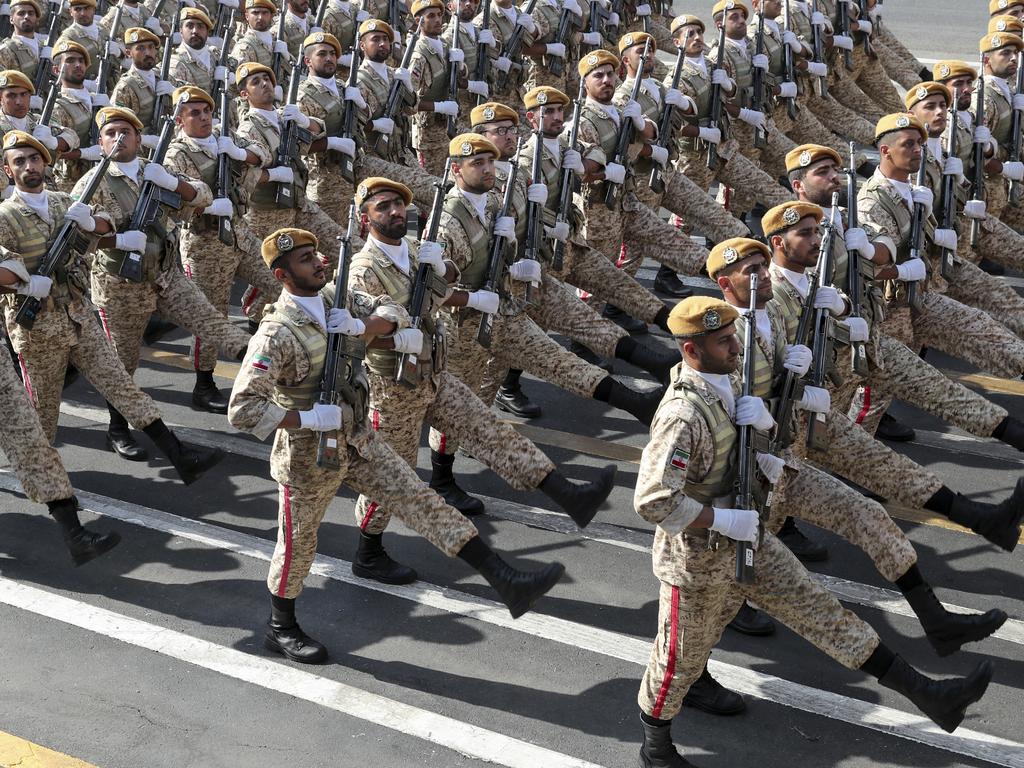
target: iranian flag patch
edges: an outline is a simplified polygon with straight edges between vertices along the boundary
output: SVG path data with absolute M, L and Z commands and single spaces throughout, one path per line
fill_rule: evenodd
M 670 458 L 670 466 L 676 469 L 684 471 L 687 469 L 688 463 L 690 457 L 689 453 L 677 448 L 673 452 Z
M 268 371 L 271 360 L 269 357 L 262 355 L 255 355 L 252 362 L 252 367 L 258 370 Z

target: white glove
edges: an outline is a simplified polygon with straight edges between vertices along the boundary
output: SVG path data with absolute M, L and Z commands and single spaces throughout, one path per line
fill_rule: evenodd
M 547 203 L 548 195 L 547 185 L 542 183 L 535 184 L 529 184 L 527 188 L 527 198 L 529 202 L 544 205 Z
M 781 98 L 796 98 L 797 94 L 797 86 L 795 82 L 786 81 L 779 84 L 780 91 L 779 96 Z
M 41 97 L 36 95 L 31 95 L 29 104 L 31 111 L 41 111 L 44 105 L 43 101 Z
M 711 82 L 713 85 L 717 85 L 730 91 L 733 82 L 728 73 L 724 68 L 716 68 L 712 70 L 711 77 Z
M 988 145 L 990 142 L 992 137 L 990 128 L 986 126 L 978 126 L 974 128 L 973 137 L 973 143 L 978 143 Z
M 785 465 L 784 460 L 772 454 L 760 452 L 757 452 L 756 457 L 757 465 L 767 480 L 774 485 L 781 479 Z
M 650 145 L 651 159 L 661 167 L 665 167 L 669 159 L 669 150 L 666 148 L 659 145 Z
M 854 43 L 852 36 L 842 35 L 835 35 L 833 38 L 833 43 L 835 48 L 843 50 L 852 51 Z
M 666 90 L 665 95 L 665 101 L 668 105 L 682 109 L 685 109 L 691 101 L 677 89 L 671 88 Z
M 620 18 L 618 12 L 611 12 L 606 21 L 607 26 L 614 27 L 618 27 L 620 24 Z
M 748 425 L 759 431 L 770 431 L 775 425 L 774 419 L 761 398 L 754 396 L 746 396 L 737 398 L 736 404 L 735 421 L 736 426 L 744 426 Z
M 530 15 L 525 13 L 518 13 L 515 24 L 523 27 L 532 34 L 536 32 L 536 24 Z
M 230 136 L 219 136 L 217 142 L 217 148 L 218 154 L 227 154 L 230 159 L 237 161 L 244 161 L 248 154 L 246 150 L 238 146 Z
M 493 33 L 488 29 L 480 29 L 477 33 L 477 40 L 478 44 L 483 44 L 492 47 L 496 47 L 497 43 Z
M 40 141 L 47 149 L 52 151 L 56 149 L 58 142 L 57 138 L 53 136 L 52 130 L 49 126 L 40 124 L 35 127 L 32 132 L 33 137 Z
M 858 31 L 866 35 L 870 36 L 873 30 L 873 24 L 869 20 L 865 19 L 861 19 L 856 22 L 858 28 L 857 32 Z
M 419 329 L 413 328 L 405 328 L 395 332 L 393 338 L 394 348 L 396 352 L 403 353 L 418 354 L 422 351 L 423 345 L 423 333 Z
M 464 63 L 465 57 L 464 52 L 459 48 L 450 48 L 448 51 L 448 59 L 450 63 Z
M 709 529 L 719 533 L 727 538 L 737 541 L 756 543 L 759 537 L 760 518 L 757 512 L 750 510 L 723 508 L 713 508 L 714 519 Z
M 86 78 L 83 82 L 83 88 L 90 92 L 94 92 L 97 84 L 95 79 L 90 79 Z
M 130 230 L 125 232 L 116 234 L 115 239 L 115 249 L 130 252 L 142 252 L 146 250 L 147 239 L 144 232 L 137 230 Z
M 650 16 L 652 13 L 651 6 L 647 4 L 636 5 L 634 13 L 638 17 Z
M 572 171 L 578 174 L 583 174 L 585 170 L 582 157 L 578 150 L 568 149 L 562 154 L 561 167 Z
M 173 191 L 177 189 L 179 182 L 179 178 L 169 172 L 161 165 L 157 163 L 147 163 L 144 169 L 143 177 L 144 181 L 148 181 L 166 190 Z
M 1014 94 L 1012 101 L 1012 109 L 1019 111 L 1024 111 L 1024 94 Z
M 436 274 L 443 277 L 447 271 L 447 267 L 443 259 L 443 248 L 439 243 L 431 241 L 424 241 L 419 245 L 418 256 L 418 263 L 430 265 Z
M 564 221 L 558 221 L 552 227 L 544 226 L 544 232 L 546 239 L 556 240 L 563 243 L 568 240 L 570 233 L 570 228 L 568 222 Z
M 623 165 L 612 162 L 605 165 L 604 170 L 604 179 L 616 184 L 623 184 L 625 180 L 626 169 Z
M 839 293 L 835 288 L 828 286 L 820 286 L 817 290 L 815 297 L 814 304 L 814 309 L 827 309 L 834 314 L 838 315 L 842 314 L 845 309 L 845 303 Z
M 805 375 L 809 369 L 812 362 L 813 354 L 811 350 L 805 345 L 786 345 L 784 356 L 783 367 L 801 377 Z
M 38 299 L 45 299 L 49 294 L 52 287 L 52 282 L 51 278 L 41 275 L 30 275 L 28 283 L 22 283 L 20 287 L 16 289 L 16 294 Z
M 239 8 L 239 0 L 218 0 L 218 5 L 221 5 L 229 9 L 235 9 Z
M 514 241 L 516 238 L 514 218 L 507 216 L 503 217 L 497 217 L 494 221 L 493 232 L 494 236 L 506 238 L 508 240 Z
M 803 394 L 797 404 L 800 409 L 814 413 L 828 413 L 831 409 L 831 401 L 830 394 L 827 389 L 811 386 L 805 386 Z
M 485 314 L 494 314 L 498 312 L 500 302 L 500 298 L 498 294 L 494 292 L 483 290 L 479 290 L 468 293 L 467 301 L 467 307 L 476 310 Z
M 581 35 L 581 43 L 590 46 L 597 46 L 601 45 L 602 38 L 600 32 L 583 32 Z
M 520 282 L 539 283 L 542 278 L 542 272 L 540 263 L 533 259 L 520 259 L 512 264 L 509 269 L 509 274 L 512 280 Z
M 273 45 L 272 50 L 274 54 L 280 54 L 285 57 L 290 58 L 288 46 L 286 42 L 281 40 L 275 40 Z
M 93 94 L 91 97 L 92 105 L 95 107 L 102 107 L 109 106 L 109 96 L 106 94 Z
M 930 188 L 926 186 L 911 185 L 911 193 L 912 199 L 915 204 L 924 204 L 926 217 L 931 214 L 934 200 L 934 194 Z
M 857 251 L 860 256 L 869 260 L 874 256 L 875 249 L 874 245 L 870 243 L 866 231 L 862 228 L 857 227 L 846 230 L 844 237 L 845 244 L 848 251 Z
M 157 80 L 155 88 L 155 95 L 158 97 L 166 95 L 171 95 L 175 89 L 174 85 L 170 82 L 165 80 Z
M 963 161 L 958 157 L 951 156 L 946 158 L 943 167 L 943 174 L 958 177 L 963 176 Z
M 224 83 L 227 79 L 227 67 L 218 65 L 214 69 L 212 79 Z
M 205 208 L 203 214 L 216 217 L 223 217 L 228 218 L 232 216 L 234 212 L 233 205 L 230 199 L 226 198 L 215 198 L 210 205 Z
M 849 317 L 843 321 L 849 331 L 850 340 L 853 342 L 865 342 L 869 340 L 869 327 L 867 321 L 859 317 Z
M 406 68 L 401 68 L 401 67 L 394 70 L 393 75 L 394 79 L 399 80 L 408 91 L 412 91 L 411 80 L 411 72 Z
M 440 101 L 433 103 L 433 109 L 435 113 L 454 117 L 458 116 L 459 107 L 457 101 Z
M 394 121 L 390 118 L 382 117 L 373 120 L 371 123 L 372 130 L 378 133 L 390 136 L 393 132 L 395 126 Z
M 783 36 L 783 42 L 790 47 L 795 54 L 800 54 L 803 50 L 803 46 L 796 34 L 791 31 L 784 31 Z
M 957 251 L 958 243 L 958 237 L 956 231 L 951 229 L 936 228 L 934 232 L 933 237 L 933 242 L 937 247 L 955 252 Z
M 317 432 L 328 432 L 341 430 L 342 424 L 342 409 L 339 405 L 315 403 L 311 409 L 299 412 L 301 428 Z
M 578 16 L 582 17 L 582 9 L 576 0 L 563 0 L 563 8 Z
M 967 200 L 964 206 L 964 215 L 968 218 L 982 220 L 987 217 L 987 203 L 983 200 Z
M 718 127 L 699 127 L 699 139 L 710 144 L 719 144 L 722 138 L 721 131 Z
M 811 24 L 814 26 L 823 27 L 827 27 L 828 23 L 823 13 L 815 11 L 811 15 Z
M 1020 182 L 1024 179 L 1024 163 L 1017 161 L 1007 161 L 1002 164 L 1002 176 L 1008 180 Z
M 356 145 L 353 139 L 345 137 L 336 137 L 332 136 L 327 138 L 327 150 L 336 151 L 348 156 L 354 158 L 356 154 Z
M 510 71 L 512 64 L 511 60 L 506 56 L 499 56 L 493 63 L 494 68 L 501 72 L 506 73 Z
M 310 122 L 310 118 L 301 111 L 297 104 L 286 104 L 280 110 L 280 117 L 283 122 L 295 122 L 301 129 L 308 129 Z
M 270 182 L 290 184 L 294 182 L 294 170 L 289 166 L 274 166 L 266 169 L 268 174 L 268 181 Z
M 102 158 L 102 148 L 97 145 L 79 148 L 79 155 L 82 160 L 89 162 L 99 162 Z
M 482 80 L 469 80 L 467 83 L 467 91 L 475 95 L 478 95 L 484 98 L 489 98 L 489 86 L 487 82 Z
M 348 309 L 344 308 L 331 308 L 327 317 L 327 327 L 326 329 L 328 333 L 336 333 L 348 336 L 361 336 L 366 330 L 364 321 L 353 317 Z
M 10 4 L 5 2 L 6 3 L 0 4 L 0 16 L 11 16 Z
M 356 20 L 357 24 L 360 24 L 370 18 L 368 11 L 361 8 L 357 11 Z
M 81 229 L 86 232 L 93 232 L 96 226 L 96 222 L 88 205 L 79 201 L 74 201 L 65 213 L 65 219 L 73 222 Z
M 897 278 L 902 281 L 907 282 L 917 282 L 926 279 L 927 275 L 927 269 L 922 259 L 918 258 L 913 258 L 897 265 Z
M 813 76 L 820 77 L 826 77 L 828 74 L 828 65 L 824 62 L 817 62 L 809 61 L 807 64 L 807 72 Z
M 639 103 L 630 99 L 624 106 L 622 110 L 622 114 L 623 118 L 630 119 L 633 123 L 634 127 L 636 131 L 642 131 L 645 126 L 645 121 L 642 113 L 642 109 Z
M 546 55 L 558 58 L 565 58 L 566 54 L 566 49 L 564 43 L 549 43 L 545 45 L 545 51 Z
M 766 71 L 769 67 L 769 57 L 765 54 L 756 54 L 752 56 L 752 67 Z
M 338 60 L 338 66 L 347 69 L 351 69 L 352 59 L 352 53 L 346 53 L 341 55 Z
M 746 108 L 741 108 L 739 114 L 739 119 L 757 129 L 764 129 L 766 122 L 766 115 L 762 112 Z
M 145 27 L 158 35 L 163 35 L 163 29 L 159 19 L 152 15 L 144 24 Z
M 148 149 L 155 149 L 159 142 L 159 136 L 154 134 L 142 134 L 141 141 L 142 146 Z

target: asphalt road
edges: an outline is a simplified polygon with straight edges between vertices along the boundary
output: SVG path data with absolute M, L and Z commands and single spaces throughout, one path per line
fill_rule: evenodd
M 480 578 L 397 523 L 386 539 L 393 556 L 418 568 L 422 581 L 410 588 L 385 588 L 354 579 L 348 567 L 357 539 L 350 492 L 338 494 L 320 531 L 320 558 L 300 601 L 300 621 L 332 651 L 327 666 L 303 669 L 263 650 L 260 639 L 267 612 L 266 569 L 275 534 L 277 495 L 267 467 L 268 446 L 232 431 L 225 419 L 192 411 L 186 337 L 179 332 L 148 350 L 137 379 L 186 437 L 223 446 L 229 455 L 217 474 L 185 489 L 163 460 L 129 465 L 104 450 L 102 401 L 85 380 L 70 387 L 58 437 L 60 451 L 96 527 L 120 531 L 124 541 L 113 553 L 80 569 L 72 568 L 43 509 L 24 500 L 9 473 L 0 478 L 0 645 L 0 765 L 14 765 L 16 750 L 32 742 L 102 768 L 452 767 L 491 764 L 537 768 L 635 765 L 637 743 L 636 690 L 657 622 L 657 585 L 650 568 L 651 528 L 632 511 L 632 493 L 645 431 L 625 414 L 529 379 L 525 387 L 544 408 L 543 417 L 522 427 L 571 477 L 588 478 L 609 461 L 618 464 L 617 488 L 593 525 L 581 534 L 539 494 L 514 492 L 471 458 L 460 457 L 456 466 L 466 489 L 486 497 L 489 513 L 477 522 L 486 539 L 524 568 L 556 558 L 567 565 L 567 576 L 530 615 L 513 623 Z M 862 553 L 825 532 L 807 528 L 830 545 L 831 558 L 813 571 L 907 659 L 932 676 L 964 674 L 983 658 L 994 659 L 997 673 L 987 695 L 952 737 L 926 726 L 907 703 L 859 673 L 844 670 L 783 627 L 772 638 L 754 639 L 727 632 L 712 657 L 715 676 L 748 695 L 748 713 L 726 720 L 685 709 L 675 723 L 675 739 L 699 765 L 715 768 L 756 765 L 766 768 L 1024 766 L 1020 708 L 1024 671 L 1024 552 L 1002 553 L 970 534 L 906 510 L 892 511 L 917 548 L 923 571 L 946 603 L 977 611 L 1000 606 L 1013 617 L 996 637 L 949 658 L 937 658 L 903 604 Z M 919 431 L 916 443 L 896 447 L 938 474 L 953 488 L 983 500 L 1004 497 L 1024 470 L 1022 456 L 1000 444 L 973 438 L 900 404 L 896 413 Z M 1024 417 L 1022 383 L 973 379 L 1018 417 Z M 932 353 L 929 359 L 957 376 L 976 373 L 960 362 Z M 885 9 L 894 26 L 910 14 L 911 3 L 890 2 Z M 952 18 L 960 3 L 928 4 L 933 18 Z M 941 26 L 967 48 L 967 25 L 956 21 Z M 640 377 L 640 372 L 619 363 L 617 374 Z

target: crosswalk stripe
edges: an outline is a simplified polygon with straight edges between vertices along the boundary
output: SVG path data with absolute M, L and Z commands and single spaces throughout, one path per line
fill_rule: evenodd
M 136 619 L 66 597 L 0 577 L 0 602 L 242 681 L 313 703 L 331 710 L 442 746 L 469 757 L 510 768 L 602 768 L 596 764 L 566 755 L 508 736 L 409 705 L 315 674 Z
M 1024 768 L 1024 744 L 965 728 L 949 735 L 923 717 L 814 688 L 741 667 L 711 660 L 708 668 L 724 685 L 741 693 L 789 707 L 1010 768 Z M 501 604 L 451 589 L 423 582 L 403 586 L 387 585 L 354 576 L 348 561 L 318 553 L 310 574 L 382 593 L 578 649 L 645 666 L 651 649 L 649 641 L 535 612 L 514 621 Z M 246 533 L 89 493 L 78 494 L 88 511 L 208 546 L 267 562 L 272 556 L 274 543 Z M 0 486 L 13 490 L 19 488 L 13 475 L 4 473 L 0 475 Z

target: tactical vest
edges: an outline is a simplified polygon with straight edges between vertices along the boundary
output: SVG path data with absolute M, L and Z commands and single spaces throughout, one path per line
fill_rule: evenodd
M 422 37 L 417 43 L 412 63 L 413 67 L 418 59 L 423 62 L 424 72 L 421 82 L 426 83 L 426 87 L 419 95 L 419 100 L 435 102 L 448 100 L 448 80 L 446 76 L 448 65 L 445 56 L 437 54 L 434 50 Z M 445 53 L 448 48 L 446 43 L 444 49 Z
M 323 329 L 315 321 L 297 324 L 275 304 L 270 307 L 264 317 L 264 322 L 276 322 L 288 328 L 299 342 L 306 354 L 309 361 L 309 370 L 307 376 L 299 382 L 290 386 L 275 384 L 273 400 L 276 405 L 287 410 L 305 411 L 311 409 L 314 403 L 318 400 L 326 361 L 327 337 Z M 325 301 L 325 313 L 330 310 Z
M 618 125 L 599 107 L 585 100 L 581 117 L 581 132 L 584 121 L 590 126 L 592 135 L 597 137 L 596 145 L 605 153 L 607 162 L 612 162 L 616 148 L 618 133 Z M 585 205 L 590 206 L 600 201 L 604 182 L 591 182 L 583 185 L 582 194 Z M 627 165 L 627 176 L 626 185 L 630 183 L 629 167 Z
M 58 208 L 51 211 L 54 220 L 52 224 L 48 224 L 37 215 L 24 216 L 18 208 L 21 204 L 15 197 L 0 203 L 0 218 L 11 232 L 17 233 L 17 243 L 4 243 L 6 248 L 19 254 L 29 274 L 36 274 L 41 261 L 47 254 L 51 239 L 59 229 L 62 223 L 61 212 Z M 60 264 L 51 275 L 53 284 L 48 298 L 58 307 L 66 306 L 73 298 L 68 278 L 67 268 L 70 264 Z M 69 262 L 75 259 L 79 256 L 72 250 L 69 255 Z
M 464 28 L 460 27 L 458 37 L 458 43 L 460 48 L 464 54 L 464 64 L 466 76 L 470 79 L 474 79 L 477 61 L 477 43 Z M 450 42 L 452 38 L 452 26 L 456 21 L 453 16 L 449 21 L 444 30 L 441 36 L 446 42 Z M 466 92 L 460 92 L 460 95 L 467 95 L 475 100 L 475 96 Z
M 785 47 L 781 39 L 781 24 L 779 37 L 776 35 L 766 21 L 764 31 L 764 54 L 768 56 L 769 62 L 769 68 L 767 72 L 767 77 L 774 82 L 783 81 L 785 73 Z M 748 49 L 752 54 L 756 49 L 756 41 L 759 15 L 755 14 L 752 21 L 748 26 Z
M 105 46 L 106 37 L 101 29 L 98 38 L 94 39 L 83 31 L 76 23 L 64 29 L 57 42 L 68 40 L 75 42 L 85 48 L 89 55 L 89 64 L 86 70 L 86 78 L 94 80 L 98 73 L 102 51 Z
M 173 228 L 169 223 L 166 207 L 161 205 L 156 219 L 146 233 L 147 242 L 141 265 L 142 275 L 141 282 L 152 282 L 160 272 L 173 267 L 172 253 L 177 253 L 168 240 L 168 236 Z M 126 215 L 123 220 L 114 222 L 116 231 L 127 231 L 131 215 L 139 198 L 138 192 L 132 188 L 124 176 L 107 175 L 105 181 L 119 208 Z M 97 250 L 94 259 L 94 265 L 113 275 L 117 275 L 128 252 L 113 248 Z M 141 179 L 147 161 L 140 159 L 139 178 Z
M 211 157 L 201 150 L 194 149 L 179 138 L 172 142 L 168 152 L 169 159 L 174 154 L 181 153 L 187 156 L 194 169 L 187 174 L 205 183 L 213 191 L 215 198 L 218 185 L 219 157 Z M 219 217 L 204 215 L 192 216 L 188 224 L 189 230 L 194 233 L 207 231 L 216 232 L 219 228 Z M 228 189 L 237 190 L 239 185 L 230 185 Z M 235 195 L 228 195 L 234 201 Z
M 511 201 L 509 215 L 515 219 L 517 241 L 520 249 L 525 245 L 525 240 L 527 224 L 527 219 L 526 215 L 528 202 L 526 195 L 526 188 L 530 183 L 530 175 L 533 168 L 525 168 L 517 172 L 517 179 Z M 494 189 L 499 192 L 503 198 L 509 175 L 496 168 L 495 173 L 495 184 Z
M 199 62 L 187 55 L 183 55 L 176 51 L 172 55 L 172 60 L 170 70 L 172 74 L 171 78 L 176 86 L 195 85 L 210 94 L 213 81 L 213 71 L 205 67 Z M 211 51 L 211 66 L 215 66 L 219 52 Z M 183 75 L 179 73 L 179 69 L 184 69 Z
M 641 107 L 643 117 L 650 120 L 656 124 L 660 121 L 661 104 L 647 91 L 645 87 L 641 86 L 637 100 Z M 618 87 L 613 97 L 613 103 L 622 109 L 631 97 L 635 79 L 627 76 Z M 653 166 L 653 161 L 649 158 L 637 157 L 633 163 L 634 176 L 646 179 Z M 664 92 L 659 96 L 664 99 Z
M 262 42 L 250 28 L 241 38 L 237 40 L 230 53 L 231 58 L 240 62 L 252 61 L 269 67 L 273 66 L 273 50 Z M 278 83 L 284 88 L 286 84 Z
M 254 126 L 269 154 L 275 159 L 281 140 L 281 135 L 278 129 L 262 118 L 251 113 L 244 120 Z M 281 207 L 275 200 L 278 182 L 257 183 L 249 199 L 250 206 L 256 210 L 275 210 Z M 304 191 L 308 174 L 307 168 L 301 157 L 291 157 L 290 164 L 294 171 L 294 180 L 291 186 L 293 191 L 292 198 L 295 206 L 299 206 L 304 198 Z M 241 135 L 245 132 L 240 129 L 235 132 Z
M 710 79 L 712 63 L 706 59 L 705 63 L 708 68 L 708 75 L 695 68 L 685 61 L 680 76 L 680 91 L 687 94 L 695 101 L 696 111 L 694 115 L 681 115 L 682 119 L 687 123 L 695 126 L 710 125 L 711 117 L 711 107 L 712 85 Z M 678 130 L 675 135 L 675 140 L 678 151 L 688 155 L 692 155 L 702 151 L 698 144 L 698 137 L 683 136 Z M 671 83 L 671 72 L 662 84 L 668 87 Z M 723 141 L 725 135 L 723 130 Z
M 787 313 L 784 308 L 778 307 L 770 302 L 765 307 L 772 327 L 772 339 L 766 342 L 758 332 L 755 341 L 754 379 L 751 389 L 752 395 L 767 400 L 774 396 L 779 381 L 784 373 L 783 363 L 788 329 Z M 745 349 L 746 322 L 737 322 L 736 333 L 741 349 Z M 768 348 L 772 348 L 772 359 L 768 360 Z M 785 336 L 777 331 L 785 329 Z
M 390 89 L 390 82 L 386 82 L 365 63 L 360 66 L 358 77 L 358 86 L 366 97 L 368 105 L 373 105 L 374 111 L 369 115 L 366 110 L 357 110 L 357 119 L 361 135 L 365 137 L 369 135 L 373 138 L 364 142 L 364 149 L 392 162 L 403 164 L 405 150 L 409 143 L 409 107 L 414 105 L 415 95 L 401 85 L 399 104 L 393 116 L 394 130 L 386 141 L 377 145 L 376 134 L 372 132 L 371 121 L 383 117 Z
M 70 99 L 63 95 L 58 95 L 56 103 L 69 118 L 70 124 L 64 126 L 74 131 L 78 137 L 81 147 L 89 146 L 89 138 L 93 118 L 92 111 L 83 104 L 75 100 Z
M 324 117 L 319 118 L 325 122 L 326 136 L 339 136 L 342 128 L 343 108 L 344 104 L 340 96 L 331 92 L 320 83 L 308 77 L 299 87 L 298 100 L 300 105 L 304 99 L 309 99 L 322 109 Z
M 753 88 L 753 69 L 749 41 L 747 44 L 748 48 L 745 52 L 736 45 L 730 43 L 727 38 L 725 49 L 725 63 L 730 70 L 733 78 L 736 83 L 736 94 L 730 99 L 736 106 L 749 108 L 752 102 Z M 707 58 L 717 62 L 720 53 L 716 42 Z
M 26 75 L 30 80 L 34 80 L 39 63 L 39 59 L 38 55 L 25 45 L 13 37 L 7 39 L 4 49 L 12 54 L 15 62 L 14 68 Z M 44 44 L 44 36 L 41 32 L 37 39 L 41 49 Z
M 488 228 L 478 219 L 469 202 L 458 193 L 458 187 L 453 187 L 446 197 L 443 205 L 439 231 L 442 233 L 457 222 L 464 232 L 469 242 L 471 259 L 461 271 L 460 285 L 472 290 L 481 289 L 486 279 L 489 257 L 490 233 Z M 489 219 L 493 212 L 488 211 Z
M 349 50 L 354 40 L 356 28 L 355 20 L 352 10 L 356 7 L 349 3 L 340 4 L 328 0 L 329 4 L 324 16 L 323 25 L 324 31 L 335 36 L 341 44 L 343 52 Z
M 130 90 L 139 106 L 134 112 L 143 125 L 147 131 L 152 123 L 156 99 L 155 92 L 134 72 L 130 71 L 123 76 L 116 89 L 111 102 L 116 105 L 118 92 L 125 90 Z
M 1000 149 L 1000 158 L 1005 160 L 1008 156 L 1008 151 L 1012 143 L 1011 129 L 1012 125 L 1012 104 L 998 87 L 988 80 L 986 75 L 985 86 L 985 125 L 989 127 L 993 138 L 998 142 Z M 976 115 L 977 96 L 974 96 L 974 111 Z

